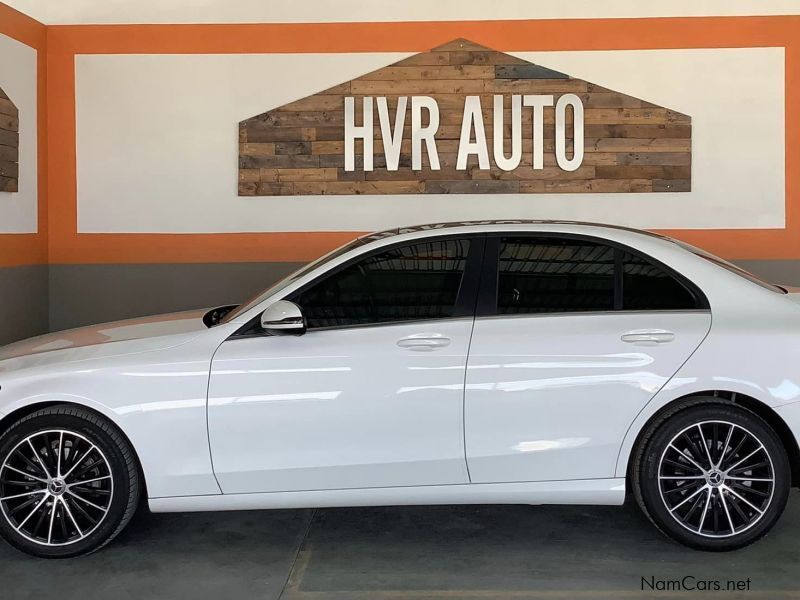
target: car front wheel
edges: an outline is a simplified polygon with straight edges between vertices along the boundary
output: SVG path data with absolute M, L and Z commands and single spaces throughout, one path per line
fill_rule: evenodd
M 633 487 L 640 507 L 659 529 L 674 539 L 693 548 L 712 551 L 732 550 L 751 544 L 766 534 L 778 520 L 786 505 L 791 481 L 791 473 L 787 453 L 780 439 L 769 425 L 756 414 L 738 405 L 699 398 L 696 404 L 667 415 L 653 426 L 643 440 L 633 466 Z
M 17 548 L 32 555 L 49 558 L 71 557 L 92 552 L 104 546 L 121 531 L 133 515 L 139 499 L 139 478 L 137 466 L 131 446 L 118 430 L 106 420 L 93 412 L 77 407 L 62 405 L 42 409 L 19 420 L 0 436 L 0 533 L 4 539 Z

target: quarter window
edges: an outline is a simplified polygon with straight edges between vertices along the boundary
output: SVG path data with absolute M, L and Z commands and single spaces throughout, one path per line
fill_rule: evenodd
M 401 246 L 367 257 L 331 275 L 289 299 L 301 306 L 306 316 L 308 329 L 454 317 L 456 304 L 470 244 L 469 239 L 446 239 Z
M 623 252 L 622 309 L 627 310 L 668 310 L 691 309 L 696 308 L 696 302 L 693 296 L 685 286 L 662 269 L 637 256 Z

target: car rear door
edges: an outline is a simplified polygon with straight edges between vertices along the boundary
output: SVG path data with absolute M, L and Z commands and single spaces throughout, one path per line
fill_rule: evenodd
M 560 480 L 613 477 L 621 441 L 634 417 L 698 347 L 710 328 L 711 315 L 701 291 L 668 268 L 635 251 L 582 235 L 496 235 L 487 238 L 481 294 L 468 362 L 465 397 L 465 435 L 468 466 L 472 483 Z
M 482 256 L 483 236 L 425 239 L 370 253 L 329 273 L 285 298 L 298 304 L 305 313 L 308 331 L 302 336 L 238 335 L 223 343 L 213 359 L 209 392 L 208 422 L 214 470 L 224 493 L 241 493 L 453 484 L 468 483 L 463 438 L 463 399 L 464 379 Z

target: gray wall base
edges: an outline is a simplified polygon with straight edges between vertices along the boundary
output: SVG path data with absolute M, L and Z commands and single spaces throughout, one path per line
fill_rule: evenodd
M 241 303 L 301 266 L 297 263 L 235 263 L 231 264 L 123 264 L 101 265 L 50 265 L 50 329 L 54 331 L 91 324 L 160 313 Z
M 0 268 L 0 346 L 15 341 L 47 332 L 49 324 L 48 309 L 48 267 L 43 265 Z

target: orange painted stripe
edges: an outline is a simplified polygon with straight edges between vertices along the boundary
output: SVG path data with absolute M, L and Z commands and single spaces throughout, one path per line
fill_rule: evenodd
M 44 49 L 46 38 L 46 26 L 34 19 L 16 10 L 5 4 L 0 3 L 0 33 L 17 40 L 31 47 L 38 49 Z
M 25 265 L 43 264 L 47 263 L 47 255 L 46 246 L 44 238 L 41 234 L 0 234 L 0 267 L 20 266 Z
M 800 45 L 800 16 L 776 17 L 744 17 L 458 22 L 420 23 L 357 23 L 313 24 L 54 26 L 48 28 L 47 74 L 49 131 L 49 260 L 53 263 L 215 262 L 289 260 L 308 260 L 355 236 L 356 232 L 230 234 L 77 234 L 74 54 L 157 53 L 419 52 L 461 36 L 503 51 L 654 49 L 673 48 L 786 47 L 786 229 L 758 230 L 680 230 L 663 232 L 732 259 L 800 259 L 800 121 L 800 82 L 798 52 Z
M 729 260 L 779 260 L 800 259 L 800 246 L 797 239 L 797 233 L 784 229 L 724 230 L 684 230 L 652 230 L 658 233 L 681 240 Z
M 59 50 L 59 43 L 48 43 L 47 54 L 47 88 L 50 92 L 47 99 L 48 135 L 47 158 L 48 180 L 52 186 L 47 207 L 49 229 L 48 242 L 48 263 L 65 262 L 71 248 L 86 243 L 86 238 L 77 234 L 77 193 L 74 54 Z M 98 262 L 92 259 L 73 262 Z
M 38 234 L 0 234 L 0 267 L 47 263 L 47 219 L 46 208 L 47 186 L 47 136 L 46 105 L 47 101 L 46 88 L 46 28 L 43 24 L 0 2 L 0 33 L 36 49 L 37 53 L 37 129 L 38 155 Z
M 752 46 L 782 46 L 797 37 L 800 16 L 766 16 L 762 17 L 704 17 L 609 19 L 416 22 L 273 24 L 106 25 L 50 26 L 48 32 L 52 40 L 65 50 L 76 54 L 179 53 L 262 53 L 416 52 L 426 50 L 460 37 L 503 51 L 643 49 L 685 48 L 718 48 Z

